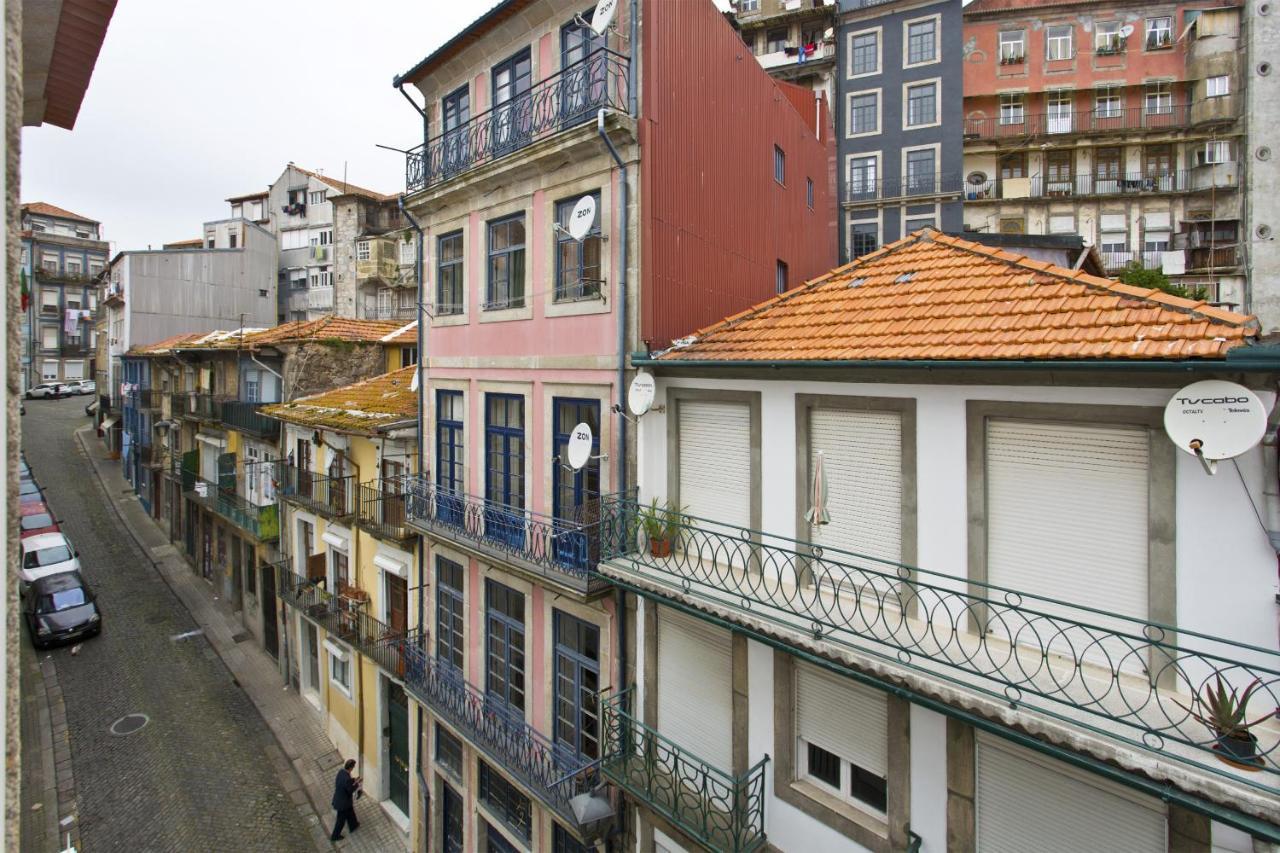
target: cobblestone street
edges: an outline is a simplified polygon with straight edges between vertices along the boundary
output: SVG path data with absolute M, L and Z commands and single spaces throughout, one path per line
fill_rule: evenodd
M 209 850 L 314 850 L 303 816 L 288 797 L 265 753 L 276 746 L 259 713 L 202 635 L 177 637 L 198 627 L 124 529 L 106 500 L 127 499 L 123 494 L 106 496 L 88 468 L 72 432 L 87 423 L 83 409 L 88 396 L 58 401 L 28 401 L 23 440 L 26 457 L 55 515 L 79 551 L 86 578 L 98 594 L 104 617 L 103 635 L 84 643 L 75 656 L 69 646 L 39 653 L 40 660 L 51 659 L 65 709 L 75 787 L 75 834 L 82 850 L 174 851 Z M 145 714 L 150 722 L 133 735 L 118 737 L 108 732 L 113 722 L 128 714 Z M 39 744 L 27 744 L 23 761 L 39 761 Z

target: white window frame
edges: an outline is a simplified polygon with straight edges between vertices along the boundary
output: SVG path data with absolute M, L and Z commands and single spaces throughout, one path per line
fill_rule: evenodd
M 1122 45 L 1121 26 L 1119 21 L 1095 22 L 1094 41 L 1095 54 L 1112 46 L 1118 49 Z
M 904 82 L 902 89 L 902 130 L 914 130 L 935 127 L 941 124 L 941 77 Z M 909 94 L 914 89 L 926 88 L 926 86 L 934 88 L 934 112 L 932 121 L 917 123 L 910 123 L 910 105 Z
M 400 242 L 399 257 L 399 262 L 402 266 L 416 263 L 416 244 L 412 240 Z
M 1095 98 L 1094 113 L 1097 118 L 1108 119 L 1122 118 L 1124 109 L 1122 90 L 1119 86 L 1111 85 L 1099 85 L 1094 92 Z
M 846 96 L 846 139 L 880 134 L 882 125 L 882 119 L 883 99 L 880 88 L 848 92 Z M 853 110 L 852 101 L 858 96 L 875 95 L 876 100 L 875 107 L 875 126 L 868 130 L 855 131 L 853 124 Z
M 1167 81 L 1151 81 L 1146 84 L 1143 103 L 1144 115 L 1168 115 L 1172 113 L 1172 84 Z M 1156 109 L 1150 108 L 1154 102 Z
M 1232 162 L 1231 144 L 1229 140 L 1211 140 L 1197 146 L 1195 150 L 1195 165 L 1200 166 L 1217 165 Z
M 998 123 L 1002 126 L 1013 126 L 1025 124 L 1026 119 L 1026 95 L 1022 93 L 1000 93 L 999 98 L 999 107 Z
M 45 325 L 41 327 L 41 333 L 40 340 L 42 349 L 57 349 L 59 345 L 59 332 L 58 327 L 50 325 Z M 49 343 L 51 337 L 53 343 Z
M 240 203 L 233 203 L 231 206 L 231 218 L 236 219 L 242 218 L 243 214 L 243 205 Z
M 1172 29 L 1172 16 L 1158 16 L 1145 19 L 1144 34 L 1144 50 L 1162 50 L 1171 48 L 1173 44 Z M 1152 40 L 1153 35 L 1157 37 L 1157 43 L 1153 45 Z
M 924 193 L 920 195 L 926 196 L 935 194 L 939 191 L 938 180 L 941 164 L 941 143 L 926 144 L 902 147 L 901 152 L 900 173 L 903 193 L 907 195 L 907 189 L 910 185 L 911 177 L 908 171 L 908 164 L 910 155 L 920 151 L 929 150 L 933 151 L 933 169 L 928 176 L 934 183 L 934 193 Z
M 372 255 L 371 248 L 371 240 L 358 240 L 356 244 L 356 261 L 369 261 Z
M 307 203 L 310 205 L 321 204 L 327 201 L 327 190 L 310 190 L 307 194 Z
M 934 14 L 902 21 L 902 64 L 903 69 L 920 67 L 941 62 L 942 46 L 941 42 L 942 28 L 941 14 Z M 912 26 L 927 22 L 933 22 L 933 37 L 934 55 L 930 58 L 915 62 L 910 62 L 910 30 Z
M 1229 75 L 1220 75 L 1206 78 L 1206 98 L 1214 98 L 1226 96 L 1230 94 L 1230 79 Z
M 846 154 L 844 166 L 844 174 L 846 185 L 846 196 L 849 190 L 849 169 L 853 161 L 857 160 L 872 159 L 874 163 L 874 170 L 870 182 L 871 186 L 865 189 L 864 192 L 868 198 L 878 196 L 883 176 L 883 159 L 881 151 L 866 151 Z
M 739 0 L 738 11 L 741 12 L 754 12 L 759 11 L 760 0 Z
M 1001 31 L 998 35 L 998 56 L 1000 64 L 1005 64 L 1005 60 L 1009 60 L 1008 64 L 1015 64 L 1026 61 L 1026 42 L 1025 29 Z
M 881 73 L 883 66 L 883 27 L 878 26 L 855 31 L 847 34 L 848 58 L 846 72 L 846 79 L 855 79 L 872 76 Z M 853 64 L 854 51 L 853 46 L 856 37 L 871 34 L 875 35 L 876 42 L 875 46 L 876 56 L 875 68 L 869 71 L 855 72 Z
M 348 699 L 352 699 L 351 675 L 352 663 L 350 650 L 342 648 L 337 643 L 326 637 L 323 644 L 328 654 L 329 665 L 328 672 L 330 683 L 343 693 Z
M 1067 61 L 1074 58 L 1074 27 L 1071 23 L 1050 24 L 1045 27 L 1046 61 Z M 1053 30 L 1067 30 L 1065 35 L 1054 35 Z M 1055 55 L 1055 53 L 1062 54 L 1062 48 L 1065 43 L 1065 55 Z

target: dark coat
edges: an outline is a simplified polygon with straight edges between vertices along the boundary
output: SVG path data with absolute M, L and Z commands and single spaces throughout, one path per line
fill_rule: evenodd
M 335 788 L 331 805 L 337 812 L 353 808 L 353 796 L 358 786 L 348 770 L 344 768 L 339 770 L 335 781 Z

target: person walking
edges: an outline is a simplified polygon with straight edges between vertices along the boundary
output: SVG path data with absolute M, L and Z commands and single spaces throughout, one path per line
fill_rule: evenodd
M 359 828 L 359 822 L 355 816 L 354 805 L 355 797 L 361 786 L 362 778 L 351 775 L 356 763 L 355 759 L 348 759 L 337 773 L 333 798 L 331 804 L 336 811 L 336 822 L 330 837 L 331 842 L 344 838 L 342 832 L 344 825 L 353 832 Z

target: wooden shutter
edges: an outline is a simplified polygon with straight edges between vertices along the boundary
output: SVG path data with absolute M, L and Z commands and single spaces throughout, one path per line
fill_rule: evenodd
M 893 561 L 900 561 L 902 556 L 902 450 L 901 417 L 898 413 L 815 408 L 810 413 L 810 486 L 818 450 L 824 451 L 830 521 L 827 525 L 811 527 L 811 538 L 820 544 Z
M 801 662 L 797 662 L 795 688 L 796 732 L 797 736 L 835 754 L 861 768 L 883 778 L 887 778 L 887 695 L 881 692 Z
M 658 645 L 658 731 L 683 749 L 727 772 L 732 770 L 732 664 L 731 635 L 727 630 L 710 625 L 679 612 L 665 608 L 660 611 Z
M 688 514 L 736 528 L 749 528 L 751 524 L 751 490 L 752 484 L 750 407 L 747 403 L 693 400 L 683 400 L 678 403 L 679 419 L 679 501 Z
M 1074 853 L 1110 850 L 1132 853 L 1165 853 L 1167 817 L 1162 803 L 1036 754 L 979 735 L 976 745 L 976 822 L 977 850 L 981 853 Z
M 325 580 L 327 577 L 327 567 L 326 556 L 324 552 L 317 554 L 309 555 L 306 560 L 307 576 L 309 580 Z

